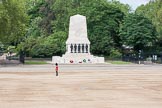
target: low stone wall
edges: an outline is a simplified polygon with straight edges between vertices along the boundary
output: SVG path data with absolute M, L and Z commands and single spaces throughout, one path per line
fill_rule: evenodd
M 77 57 L 73 56 L 71 57 L 67 57 L 53 56 L 52 59 L 52 63 L 63 63 L 68 64 L 69 63 L 73 64 L 84 63 L 105 63 L 105 61 L 104 57 L 88 56 L 90 57 Z

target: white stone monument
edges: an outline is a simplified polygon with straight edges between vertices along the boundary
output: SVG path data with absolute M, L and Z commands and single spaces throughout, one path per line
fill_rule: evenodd
M 70 19 L 69 34 L 68 38 L 66 42 L 66 53 L 61 57 L 57 56 L 53 56 L 52 59 L 52 63 L 76 63 L 104 63 L 104 57 L 97 57 L 90 54 L 90 42 L 87 35 L 87 28 L 86 17 L 81 15 L 77 15 L 79 14 L 70 17 Z

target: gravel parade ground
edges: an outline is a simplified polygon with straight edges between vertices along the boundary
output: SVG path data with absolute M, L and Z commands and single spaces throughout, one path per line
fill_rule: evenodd
M 93 64 L 63 65 L 59 65 L 59 75 L 57 78 L 55 75 L 55 66 L 50 64 L 45 65 L 6 65 L 0 66 L 0 108 L 162 108 L 162 65 L 138 65 L 134 64 L 128 65 L 122 65 L 100 64 Z

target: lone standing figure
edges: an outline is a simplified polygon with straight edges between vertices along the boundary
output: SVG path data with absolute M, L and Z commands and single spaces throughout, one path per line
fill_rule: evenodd
M 58 64 L 56 62 L 55 66 L 56 65 L 55 69 L 56 71 L 56 76 L 58 76 Z

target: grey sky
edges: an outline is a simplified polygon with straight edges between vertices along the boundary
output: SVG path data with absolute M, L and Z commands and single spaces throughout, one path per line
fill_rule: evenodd
M 151 0 L 117 0 L 121 2 L 121 3 L 128 4 L 132 7 L 133 11 L 134 10 L 139 6 L 143 4 L 145 4 L 149 2 Z

